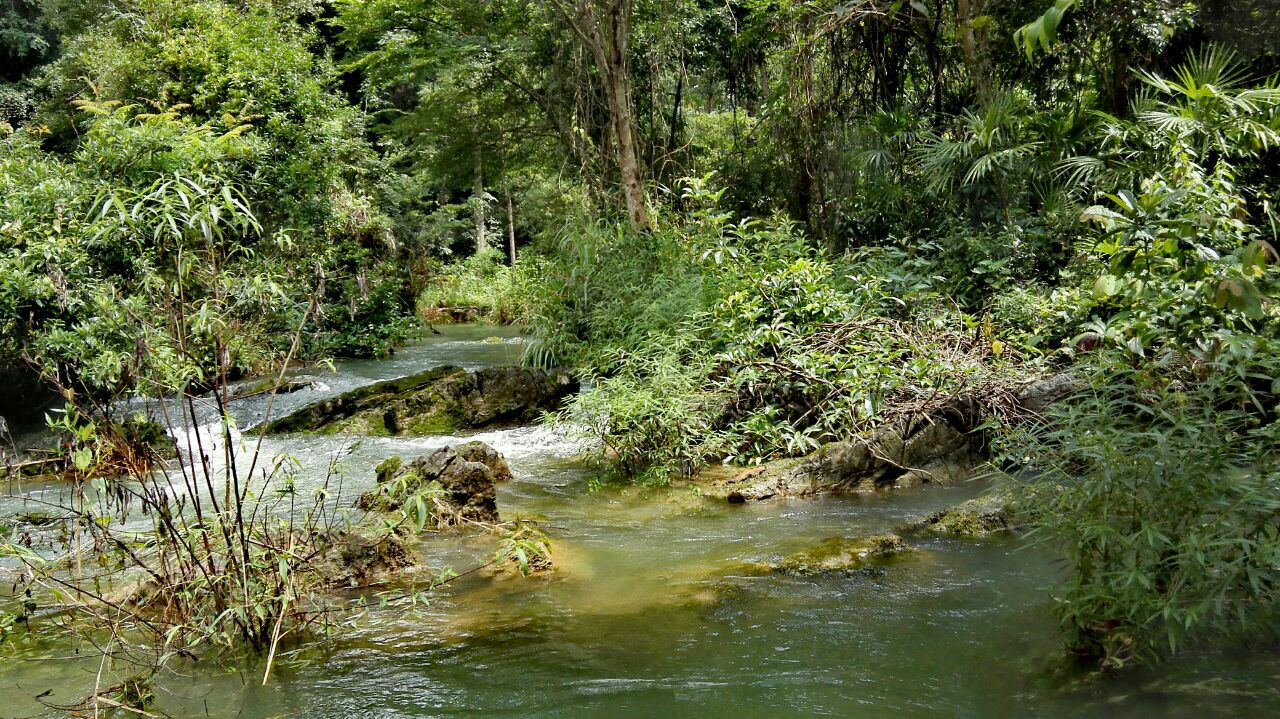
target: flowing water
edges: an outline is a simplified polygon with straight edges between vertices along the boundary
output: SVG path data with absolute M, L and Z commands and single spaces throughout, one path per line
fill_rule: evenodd
M 1016 540 L 918 542 L 918 551 L 875 572 L 817 577 L 752 576 L 743 563 L 773 560 L 825 538 L 887 531 L 903 520 L 961 501 L 981 491 L 980 485 L 916 490 L 867 498 L 831 498 L 730 505 L 701 498 L 690 488 L 593 488 L 592 475 L 574 461 L 575 446 L 545 428 L 524 428 L 475 435 L 506 454 L 518 478 L 498 488 L 501 514 L 540 519 L 553 539 L 559 570 L 554 579 L 519 579 L 469 575 L 443 589 L 426 609 L 372 608 L 329 649 L 277 665 L 267 687 L 258 686 L 263 668 L 204 661 L 158 683 L 156 711 L 175 716 L 252 717 L 683 717 L 749 719 L 756 717 L 1219 717 L 1280 715 L 1280 650 L 1263 647 L 1235 654 L 1204 652 L 1123 680 L 1083 682 L 1053 668 L 1057 640 L 1046 589 L 1056 572 L 1046 555 L 1022 548 Z M 472 367 L 516 361 L 520 348 L 511 335 L 492 328 L 453 327 L 385 361 L 346 363 L 310 389 L 279 398 L 276 409 L 314 400 L 357 385 L 448 363 Z M 44 656 L 0 655 L 0 718 L 46 715 L 40 702 L 71 702 L 91 692 L 98 665 L 66 647 L 50 646 Z M 343 454 L 345 502 L 373 483 L 372 465 L 393 454 L 417 456 L 458 438 L 372 438 L 357 442 L 339 437 L 270 437 L 263 452 L 292 454 L 303 462 L 302 487 L 318 485 L 333 455 Z M 493 550 L 493 538 L 474 536 L 431 540 L 429 560 L 462 571 L 484 562 Z M 61 487 L 36 484 L 13 488 L 0 510 L 8 517 L 33 497 L 55 498 Z M 244 427 L 263 411 L 265 399 L 253 398 L 235 408 Z

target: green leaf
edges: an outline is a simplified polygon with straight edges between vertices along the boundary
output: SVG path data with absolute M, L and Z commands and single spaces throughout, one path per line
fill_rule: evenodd
M 1098 299 L 1105 299 L 1114 296 L 1118 293 L 1121 286 L 1120 279 L 1113 275 L 1109 274 L 1105 274 L 1098 277 L 1094 284 L 1093 293 L 1094 297 Z

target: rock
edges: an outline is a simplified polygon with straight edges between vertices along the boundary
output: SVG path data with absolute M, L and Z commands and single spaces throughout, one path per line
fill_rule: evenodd
M 338 586 L 364 586 L 381 576 L 413 566 L 416 562 L 403 540 L 393 534 L 372 537 L 353 531 L 342 537 L 335 546 L 337 568 L 334 577 Z
M 748 603 L 755 597 L 744 583 L 727 579 L 722 579 L 700 587 L 680 597 L 680 604 L 686 608 L 722 618 L 727 618 Z
M 721 485 L 716 493 L 735 503 L 781 496 L 805 496 L 829 493 L 863 493 L 930 483 L 949 483 L 968 477 L 971 471 L 985 456 L 985 439 L 978 429 L 981 417 L 976 401 L 960 398 L 930 414 L 913 416 L 887 424 L 871 434 L 826 445 L 801 461 L 792 460 L 766 465 Z
M 996 491 L 961 503 L 955 506 L 902 525 L 898 530 L 904 532 L 925 532 L 944 536 L 963 537 L 978 537 L 1000 532 L 1008 532 L 1015 529 L 1013 499 L 1009 492 Z
M 500 453 L 482 442 L 471 442 L 461 445 L 444 447 L 428 456 L 420 457 L 406 465 L 398 456 L 385 461 L 376 468 L 378 487 L 360 496 L 357 506 L 368 511 L 393 511 L 401 508 L 406 499 L 424 489 L 432 489 L 427 494 L 432 527 L 441 528 L 469 522 L 496 523 L 499 519 L 496 504 L 495 483 L 512 480 L 513 475 L 509 466 Z
M 804 575 L 853 571 L 865 568 L 883 560 L 911 551 L 902 538 L 895 534 L 880 534 L 865 537 L 849 538 L 832 538 L 824 541 L 813 548 L 787 556 L 775 571 L 789 574 Z
M 313 388 L 315 384 L 315 378 L 289 378 L 277 383 L 277 377 L 271 376 L 252 381 L 240 383 L 229 389 L 228 395 L 230 400 L 239 400 L 274 392 L 278 394 L 288 394 Z
M 953 484 L 971 477 L 975 468 L 987 459 L 987 440 L 981 425 L 988 419 L 989 407 L 975 396 L 959 396 L 937 409 L 894 420 L 865 435 L 826 445 L 802 460 L 786 460 L 751 469 L 730 480 L 713 483 L 710 494 L 737 503 L 787 496 L 872 492 L 928 484 Z M 1025 383 L 1013 393 L 1013 406 L 1006 408 L 1011 417 L 1038 415 L 1079 388 L 1077 381 L 1065 374 Z
M 66 517 L 53 514 L 49 512 L 38 511 L 17 514 L 15 520 L 17 524 L 23 524 L 40 527 L 52 525 L 64 521 Z
M 469 323 L 477 321 L 484 313 L 484 308 L 470 306 L 462 306 L 458 307 L 432 307 L 422 310 L 422 317 L 429 322 L 454 323 Z
M 448 365 L 405 378 L 381 382 L 352 390 L 334 398 L 305 407 L 269 423 L 265 429 L 269 432 L 317 431 L 324 433 L 348 433 L 378 435 L 413 435 L 446 434 L 462 429 L 516 425 L 536 420 L 544 412 L 558 409 L 563 398 L 579 390 L 579 383 L 565 372 L 547 372 L 533 368 L 507 367 L 488 368 L 472 372 Z
M 1071 375 L 1064 373 L 1047 378 L 1035 380 L 1027 383 L 1019 389 L 1015 396 L 1020 409 L 1026 413 L 1041 414 L 1052 405 L 1066 398 L 1081 389 L 1081 384 Z

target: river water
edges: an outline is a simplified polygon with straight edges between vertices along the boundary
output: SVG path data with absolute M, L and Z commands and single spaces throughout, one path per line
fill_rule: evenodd
M 826 538 L 888 531 L 900 522 L 976 495 L 982 486 L 922 489 L 865 498 L 829 498 L 730 505 L 702 498 L 691 488 L 598 487 L 575 458 L 574 443 L 542 427 L 474 434 L 506 455 L 518 477 L 497 490 L 502 516 L 540 519 L 552 537 L 559 570 L 554 578 L 515 579 L 470 575 L 441 590 L 425 609 L 372 608 L 331 646 L 278 664 L 267 687 L 259 687 L 261 667 L 205 660 L 158 681 L 155 712 L 173 716 L 354 718 L 359 717 L 686 717 L 740 719 L 776 717 L 1188 717 L 1280 716 L 1280 649 L 1262 646 L 1234 653 L 1196 652 L 1141 675 L 1092 682 L 1054 668 L 1058 643 L 1047 590 L 1057 575 L 1051 558 L 1016 541 L 920 540 L 918 551 L 875 572 L 819 577 L 750 576 L 740 564 L 774 560 Z M 472 367 L 517 362 L 521 348 L 513 332 L 490 327 L 450 327 L 384 361 L 345 363 L 310 389 L 280 397 L 275 412 L 359 385 L 449 363 Z M 0 717 L 59 716 L 38 702 L 72 702 L 90 693 L 99 664 L 66 646 L 50 645 L 41 651 L 0 654 Z M 373 464 L 393 454 L 416 456 L 459 438 L 369 438 L 294 436 L 267 439 L 264 452 L 299 457 L 302 488 L 319 484 L 333 455 L 344 455 L 344 492 L 350 499 L 373 484 Z M 462 536 L 429 541 L 426 560 L 462 571 L 484 562 L 494 549 L 492 537 Z M 63 489 L 49 483 L 11 487 L 0 508 L 9 517 L 35 498 L 54 501 Z M 263 398 L 237 403 L 240 426 L 249 427 L 265 408 Z

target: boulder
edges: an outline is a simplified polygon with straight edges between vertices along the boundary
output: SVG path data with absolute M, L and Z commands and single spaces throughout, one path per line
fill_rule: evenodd
M 368 511 L 392 511 L 400 509 L 408 498 L 425 490 L 432 527 L 441 528 L 470 522 L 481 523 L 496 523 L 499 519 L 496 504 L 495 483 L 513 479 L 510 467 L 500 453 L 482 442 L 471 442 L 455 446 L 448 446 L 406 464 L 397 456 L 383 462 L 376 468 L 378 486 L 360 496 L 357 506 Z
M 788 574 L 805 575 L 854 571 L 867 568 L 878 562 L 912 551 L 900 536 L 893 534 L 880 534 L 865 537 L 847 538 L 838 537 L 825 540 L 812 548 L 789 555 L 777 566 L 775 571 Z
M 1024 413 L 1040 414 L 1056 403 L 1079 391 L 1082 387 L 1081 383 L 1071 375 L 1063 373 L 1046 378 L 1034 380 L 1025 383 L 1017 392 L 1015 396 L 1019 409 Z
M 862 493 L 929 483 L 949 483 L 966 477 L 985 455 L 985 442 L 981 432 L 976 431 L 981 419 L 976 402 L 961 397 L 933 413 L 914 415 L 885 425 L 870 434 L 826 445 L 802 461 L 783 462 L 745 473 L 721 485 L 718 491 L 731 502 L 766 499 L 777 496 L 805 496 L 829 493 Z
M 902 525 L 898 530 L 907 533 L 927 533 L 944 536 L 961 537 L 978 537 L 1015 530 L 1013 498 L 1009 492 L 996 491 L 968 500 L 957 505 Z
M 823 494 L 865 493 L 930 484 L 951 484 L 968 479 L 987 456 L 987 437 L 982 427 L 991 414 L 986 402 L 973 395 L 960 395 L 938 408 L 888 421 L 872 432 L 826 445 L 802 460 L 785 460 L 754 468 L 729 480 L 713 483 L 709 493 L 735 503 L 787 496 L 807 496 Z M 1025 383 L 1012 392 L 1010 406 L 1005 408 L 1009 417 L 1036 416 L 1077 390 L 1078 385 L 1069 375 L 1061 375 Z
M 413 566 L 415 559 L 404 541 L 392 533 L 379 536 L 371 536 L 353 531 L 341 537 L 334 547 L 335 570 L 331 575 L 336 586 L 364 586 L 382 577 Z
M 432 369 L 409 377 L 375 383 L 305 407 L 268 423 L 267 432 L 295 432 L 348 433 L 374 435 L 416 435 L 445 434 L 465 429 L 518 425 L 536 420 L 544 412 L 558 409 L 563 399 L 579 389 L 579 383 L 565 372 L 516 367 L 498 367 L 469 372 L 457 367 L 448 366 Z
M 279 381 L 277 377 L 273 376 L 239 383 L 228 389 L 228 400 L 239 400 L 274 392 L 281 395 L 311 389 L 315 386 L 316 379 L 312 378 L 290 378 Z

